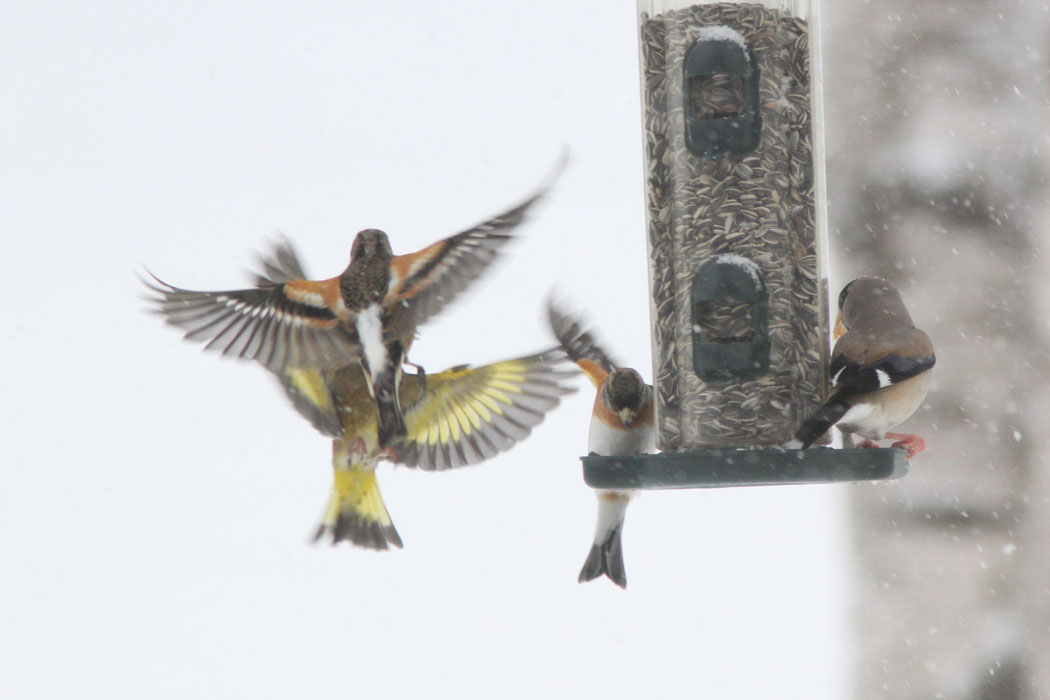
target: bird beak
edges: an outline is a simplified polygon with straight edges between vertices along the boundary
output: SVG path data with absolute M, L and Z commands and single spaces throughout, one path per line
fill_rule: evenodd
M 843 325 L 841 310 L 837 316 L 833 332 L 833 340 L 837 340 L 843 335 L 847 332 L 847 328 Z
M 629 427 L 629 425 L 636 415 L 634 410 L 627 408 L 619 410 L 618 414 L 625 428 Z

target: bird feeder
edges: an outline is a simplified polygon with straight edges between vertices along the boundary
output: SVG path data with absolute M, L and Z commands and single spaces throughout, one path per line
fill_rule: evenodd
M 861 480 L 899 476 L 907 469 L 903 450 L 799 450 L 786 447 L 801 422 L 817 408 L 826 394 L 829 338 L 826 225 L 817 0 L 766 0 L 748 3 L 677 0 L 638 0 L 654 389 L 659 455 L 584 458 L 586 482 L 601 488 L 659 488 Z

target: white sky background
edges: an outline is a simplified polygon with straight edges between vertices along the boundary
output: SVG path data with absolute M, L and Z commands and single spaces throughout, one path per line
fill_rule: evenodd
M 615 355 L 651 378 L 634 2 L 536 0 L 529 3 L 222 3 L 10 3 L 0 24 L 0 75 L 6 94 L 0 133 L 0 174 L 6 379 L 0 410 L 6 464 L 0 494 L 0 696 L 21 698 L 594 697 L 840 698 L 848 678 L 845 520 L 840 499 L 847 486 L 649 493 L 631 505 L 624 537 L 629 588 L 575 582 L 592 536 L 595 503 L 580 474 L 593 391 L 586 382 L 522 446 L 481 466 L 439 475 L 382 467 L 381 487 L 406 549 L 384 553 L 307 544 L 330 487 L 330 443 L 299 418 L 262 368 L 205 355 L 145 312 L 136 275 L 143 265 L 180 287 L 214 289 L 243 287 L 254 254 L 277 229 L 292 237 L 314 276 L 331 276 L 344 269 L 356 230 L 383 227 L 398 253 L 413 251 L 515 204 L 540 182 L 567 144 L 573 159 L 548 200 L 501 263 L 424 331 L 411 356 L 433 372 L 460 362 L 482 363 L 538 350 L 552 344 L 542 319 L 543 296 L 554 286 L 588 317 Z

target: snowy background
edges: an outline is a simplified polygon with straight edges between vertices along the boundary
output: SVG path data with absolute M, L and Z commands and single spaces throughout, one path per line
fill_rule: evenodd
M 278 229 L 294 240 L 313 274 L 328 277 L 344 269 L 353 233 L 368 226 L 386 229 L 397 253 L 412 251 L 502 210 L 534 190 L 567 145 L 573 158 L 552 194 L 498 267 L 425 331 L 412 356 L 433 372 L 460 362 L 482 363 L 542 349 L 551 342 L 541 317 L 542 298 L 553 286 L 588 317 L 616 356 L 650 374 L 634 3 L 536 1 L 529 3 L 171 3 L 9 3 L 0 26 L 0 76 L 6 92 L 0 135 L 5 325 L 0 337 L 9 372 L 0 413 L 6 455 L 0 496 L 0 696 L 21 698 L 582 697 L 843 698 L 851 682 L 849 569 L 845 485 L 647 494 L 631 506 L 624 537 L 629 588 L 575 582 L 594 528 L 594 498 L 580 478 L 592 392 L 586 382 L 521 447 L 480 467 L 437 475 L 383 467 L 379 481 L 406 549 L 384 553 L 307 544 L 330 487 L 330 444 L 295 414 L 264 370 L 203 354 L 145 312 L 136 275 L 145 266 L 180 287 L 214 289 L 242 286 L 255 251 Z M 872 124 L 829 94 L 829 144 L 839 161 Z M 925 183 L 936 179 L 943 152 L 914 159 Z M 908 20 L 869 10 L 870 27 Z M 875 61 L 876 69 L 899 76 L 904 67 Z M 917 274 L 914 258 L 904 255 L 903 277 Z

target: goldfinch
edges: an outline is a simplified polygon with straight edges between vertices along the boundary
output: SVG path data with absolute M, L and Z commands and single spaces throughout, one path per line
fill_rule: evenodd
M 560 401 L 560 397 L 573 391 L 565 382 L 571 374 L 563 370 L 566 357 L 561 351 L 550 351 L 474 368 L 464 365 L 426 376 L 407 374 L 398 388 L 407 431 L 384 449 L 377 443 L 378 412 L 369 397 L 365 373 L 359 364 L 351 364 L 339 370 L 288 370 L 279 377 L 293 403 L 322 433 L 333 438 L 333 486 L 329 502 L 315 535 L 315 541 L 329 535 L 333 544 L 345 539 L 365 548 L 383 549 L 403 546 L 381 496 L 374 471 L 381 459 L 431 472 L 476 464 L 499 454 L 525 438 Z

